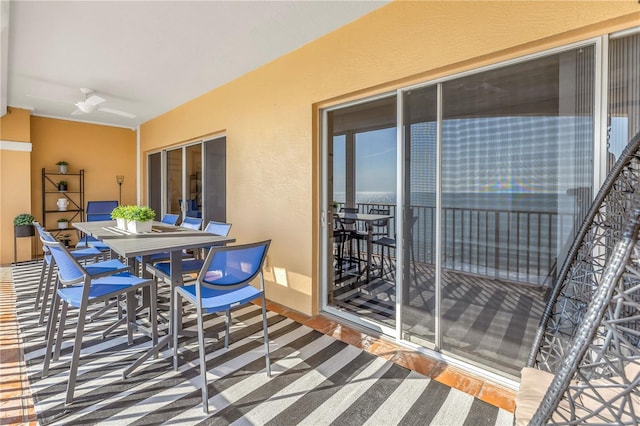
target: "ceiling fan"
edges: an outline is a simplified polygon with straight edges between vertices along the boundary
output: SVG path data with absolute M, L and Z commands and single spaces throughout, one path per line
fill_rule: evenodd
M 75 105 L 77 109 L 72 112 L 71 115 L 76 115 L 89 114 L 98 111 L 109 113 L 133 119 L 137 116 L 131 113 L 104 107 L 100 107 L 99 105 L 107 101 L 103 98 L 94 94 L 96 92 L 92 89 L 86 88 L 81 88 L 80 90 L 84 95 L 84 100 L 76 102 Z

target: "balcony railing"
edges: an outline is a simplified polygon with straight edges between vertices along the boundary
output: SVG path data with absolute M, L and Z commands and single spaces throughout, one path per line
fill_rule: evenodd
M 569 213 L 525 211 L 513 211 L 497 209 L 467 208 L 447 207 L 442 210 L 442 247 L 444 254 L 442 261 L 442 267 L 447 270 L 466 273 L 485 277 L 535 285 L 549 285 L 555 278 L 558 257 L 566 249 L 563 242 L 572 240 L 576 215 Z M 436 224 L 435 207 L 423 206 L 412 206 L 413 212 L 418 218 L 411 232 L 415 262 L 435 265 L 435 238 Z M 395 236 L 397 213 L 395 204 L 373 203 L 357 203 L 358 211 L 365 214 L 372 208 L 388 209 L 393 217 L 389 224 L 389 236 Z

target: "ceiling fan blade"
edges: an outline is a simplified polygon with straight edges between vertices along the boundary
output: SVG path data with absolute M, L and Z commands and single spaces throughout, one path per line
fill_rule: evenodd
M 97 110 L 104 112 L 122 116 L 127 118 L 131 118 L 132 119 L 136 117 L 136 115 L 131 113 L 126 112 L 113 109 L 109 108 L 100 108 Z
M 76 111 L 75 109 L 71 114 L 72 115 L 83 115 L 84 113 L 84 112 L 77 108 L 76 107 Z
M 96 106 L 106 101 L 106 100 L 96 95 L 92 95 L 87 99 L 84 102 L 88 104 Z

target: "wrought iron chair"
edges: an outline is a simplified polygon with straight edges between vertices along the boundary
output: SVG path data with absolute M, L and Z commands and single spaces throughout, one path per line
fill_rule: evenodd
M 183 298 L 196 308 L 200 365 L 203 411 L 208 414 L 208 394 L 206 376 L 207 370 L 205 358 L 205 351 L 203 317 L 204 314 L 226 311 L 226 323 L 225 348 L 228 348 L 231 317 L 230 308 L 249 303 L 256 299 L 260 299 L 262 308 L 266 369 L 267 375 L 271 375 L 270 368 L 269 349 L 264 282 L 262 271 L 265 258 L 271 241 L 264 241 L 257 243 L 233 246 L 213 247 L 209 252 L 197 279 L 193 285 L 175 287 L 173 327 L 174 369 L 177 369 L 178 345 L 178 317 Z M 250 284 L 255 278 L 259 278 L 259 289 Z
M 640 301 L 640 256 L 637 245 L 640 209 L 640 133 L 629 143 L 612 169 L 595 199 L 573 243 L 549 297 L 526 367 L 522 371 L 521 387 L 516 397 L 516 423 L 539 425 L 549 422 L 559 424 L 640 424 Z
M 391 255 L 391 250 L 396 250 L 396 236 L 393 237 L 385 236 L 373 241 L 374 246 L 380 246 L 381 250 L 380 279 L 386 275 L 384 266 L 386 257 L 389 274 L 393 274 L 395 269 Z M 413 246 L 413 229 L 418 219 L 418 216 L 411 216 L 410 224 L 407 228 L 408 234 L 407 242 L 409 243 L 410 259 L 414 277 L 416 276 L 415 265 L 415 258 Z M 387 253 L 385 258 L 385 248 Z
M 141 288 L 148 287 L 150 294 L 150 307 L 151 333 L 153 344 L 157 344 L 156 289 L 155 279 L 143 279 L 129 273 L 116 273 L 109 271 L 99 274 L 92 274 L 73 257 L 62 243 L 41 239 L 42 243 L 47 246 L 58 267 L 58 285 L 55 293 L 47 328 L 47 341 L 43 366 L 42 377 L 47 377 L 49 368 L 54 340 L 56 345 L 54 360 L 59 354 L 69 305 L 79 309 L 65 402 L 69 405 L 73 400 L 77 372 L 79 365 L 81 348 L 87 311 L 89 305 L 114 299 L 118 300 L 121 295 L 126 295 L 127 303 L 127 328 L 129 345 L 133 344 L 133 322 L 135 321 L 136 293 Z M 56 338 L 56 325 L 59 313 L 60 319 Z

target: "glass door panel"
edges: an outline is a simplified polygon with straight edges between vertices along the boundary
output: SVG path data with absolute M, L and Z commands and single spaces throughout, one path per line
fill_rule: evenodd
M 185 205 L 183 209 L 186 216 L 198 218 L 202 218 L 202 144 L 198 144 L 185 147 L 186 166 L 184 179 L 185 181 Z
M 402 312 L 402 338 L 417 344 L 428 347 L 433 347 L 435 342 L 436 288 L 436 214 L 437 176 L 437 90 L 436 85 L 404 92 L 403 97 L 403 137 L 405 161 L 404 177 L 404 238 L 402 246 L 404 263 L 403 267 Z
M 440 245 L 441 321 L 442 349 L 499 372 L 517 376 L 527 357 L 544 305 L 544 294 L 553 282 L 575 233 L 593 197 L 594 95 L 594 47 L 582 48 L 460 78 L 442 84 L 442 108 Z
M 328 305 L 345 313 L 355 315 L 359 318 L 393 328 L 396 320 L 395 311 L 395 226 L 397 137 L 396 132 L 396 96 L 359 104 L 328 113 L 329 143 L 329 177 L 329 199 L 333 201 L 336 211 L 329 227 L 328 268 Z M 375 214 L 386 218 L 370 222 L 358 215 L 347 218 L 340 216 L 345 211 L 360 214 Z
M 167 213 L 182 215 L 181 205 L 183 185 L 183 148 L 177 149 L 166 151 L 167 165 L 167 175 L 166 198 Z

